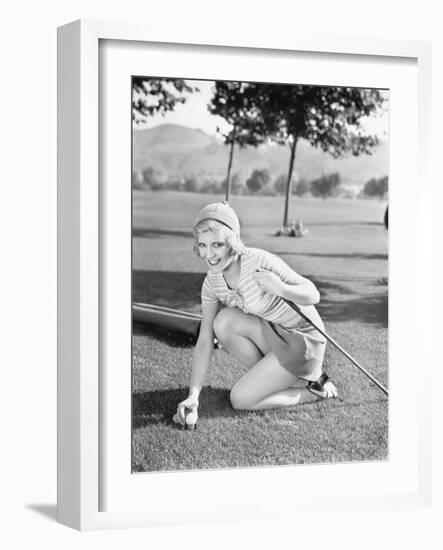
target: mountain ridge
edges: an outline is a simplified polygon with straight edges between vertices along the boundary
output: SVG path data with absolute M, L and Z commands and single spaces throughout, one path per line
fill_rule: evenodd
M 216 137 L 207 134 L 202 130 L 176 124 L 163 124 L 147 129 L 133 129 L 133 172 L 140 172 L 150 167 L 156 170 L 164 181 L 170 178 L 191 176 L 223 179 L 226 175 L 229 153 L 229 147 Z M 294 171 L 298 177 L 310 180 L 330 172 L 339 172 L 343 182 L 348 185 L 360 187 L 371 178 L 388 175 L 389 161 L 389 146 L 386 140 L 381 141 L 372 155 L 362 155 L 358 157 L 348 156 L 337 159 L 312 146 L 305 140 L 300 140 L 297 147 Z M 237 173 L 244 181 L 254 169 L 268 169 L 273 179 L 287 172 L 289 161 L 289 147 L 272 144 L 265 144 L 258 147 L 235 148 L 233 163 L 233 173 Z

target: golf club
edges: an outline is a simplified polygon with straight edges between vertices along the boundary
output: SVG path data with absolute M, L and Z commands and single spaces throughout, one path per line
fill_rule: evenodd
M 305 315 L 297 305 L 288 300 L 284 299 L 284 301 L 302 317 L 306 321 L 321 334 L 365 375 L 380 389 L 382 390 L 384 394 L 389 395 L 388 390 L 378 381 L 347 352 L 331 337 L 324 331 L 315 324 L 310 318 Z

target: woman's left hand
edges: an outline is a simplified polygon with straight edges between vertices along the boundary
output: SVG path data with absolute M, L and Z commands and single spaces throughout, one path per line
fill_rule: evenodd
M 281 296 L 283 289 L 283 283 L 281 279 L 275 274 L 269 271 L 259 269 L 254 272 L 252 276 L 254 280 L 259 286 L 262 289 L 269 293 L 274 295 Z

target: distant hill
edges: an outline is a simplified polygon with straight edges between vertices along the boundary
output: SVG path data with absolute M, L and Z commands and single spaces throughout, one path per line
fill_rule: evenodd
M 162 173 L 165 179 L 190 175 L 222 178 L 226 176 L 229 148 L 217 138 L 206 134 L 201 130 L 173 124 L 163 124 L 150 129 L 139 130 L 135 129 L 133 133 L 133 171 L 140 172 L 149 166 Z M 373 155 L 363 155 L 359 157 L 348 156 L 341 159 L 336 159 L 314 147 L 304 140 L 300 140 L 297 147 L 295 169 L 298 176 L 311 180 L 323 174 L 334 172 L 339 172 L 345 185 L 361 186 L 371 178 L 388 175 L 389 165 L 389 150 L 387 141 L 382 141 L 376 149 Z M 242 179 L 246 179 L 255 168 L 268 168 L 274 178 L 287 172 L 289 160 L 289 147 L 270 144 L 255 148 L 235 149 L 233 173 L 238 173 Z

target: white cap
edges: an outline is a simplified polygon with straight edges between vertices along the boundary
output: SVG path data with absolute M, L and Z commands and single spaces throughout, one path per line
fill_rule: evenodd
M 220 222 L 235 232 L 238 237 L 240 234 L 240 224 L 237 216 L 235 212 L 225 200 L 224 202 L 212 203 L 202 208 L 197 217 L 194 223 L 194 227 L 203 220 L 210 219 Z

